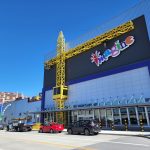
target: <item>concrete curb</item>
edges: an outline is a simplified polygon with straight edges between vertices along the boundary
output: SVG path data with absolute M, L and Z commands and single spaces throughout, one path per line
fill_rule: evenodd
M 110 135 L 124 136 L 128 136 L 141 137 L 145 138 L 150 139 L 150 135 L 147 136 L 147 135 L 133 134 L 125 134 L 121 133 L 123 134 L 110 133 L 105 133 L 99 132 L 99 134 Z
M 142 138 L 150 139 L 150 135 L 146 136 L 148 135 L 141 136 L 143 135 L 139 135 L 139 137 L 144 137 Z
M 99 134 L 110 135 L 114 135 L 127 136 L 132 136 L 141 137 L 145 138 L 150 139 L 150 131 L 148 135 L 145 134 L 144 136 L 144 132 L 140 133 L 133 134 L 134 132 L 132 134 L 128 133 L 124 134 L 125 133 L 113 133 L 113 131 L 110 131 L 110 133 L 108 132 L 106 133 L 102 131 L 100 132 L 99 133 Z M 63 132 L 67 132 L 66 128 L 65 130 L 64 128 Z M 127 130 L 126 132 L 128 132 Z M 114 130 L 114 132 L 115 132 L 115 131 Z M 120 130 L 120 132 L 121 132 L 121 131 Z

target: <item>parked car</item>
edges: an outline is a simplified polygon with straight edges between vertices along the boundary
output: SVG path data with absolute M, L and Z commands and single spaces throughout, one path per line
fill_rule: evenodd
M 100 131 L 100 127 L 97 121 L 95 120 L 82 120 L 75 122 L 68 126 L 67 130 L 68 134 L 83 134 L 88 135 L 92 134 L 95 135 L 99 133 Z
M 59 124 L 55 122 L 51 122 L 44 125 L 41 125 L 39 130 L 39 134 L 40 133 L 46 132 L 45 133 L 47 132 L 48 133 L 53 133 L 57 132 L 61 133 L 64 129 L 64 125 L 63 124 Z
M 18 119 L 13 119 L 12 122 L 7 125 L 7 131 L 17 131 L 21 132 L 26 131 L 31 131 L 32 129 L 33 123 L 29 122 L 28 122 L 26 118 L 16 118 Z
M 4 130 L 4 125 L 2 124 L 0 124 L 0 130 Z

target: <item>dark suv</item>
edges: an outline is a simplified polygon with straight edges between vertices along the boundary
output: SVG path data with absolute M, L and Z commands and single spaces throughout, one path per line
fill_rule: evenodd
M 99 133 L 100 131 L 100 127 L 97 121 L 95 120 L 81 120 L 76 122 L 75 122 L 70 125 L 69 125 L 67 130 L 68 134 L 83 134 L 88 135 L 93 134 L 95 135 Z

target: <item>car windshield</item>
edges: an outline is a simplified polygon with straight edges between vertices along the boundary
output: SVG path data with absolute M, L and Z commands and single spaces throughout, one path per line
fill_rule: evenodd
M 13 123 L 17 123 L 19 122 L 15 120 L 13 121 L 11 122 Z

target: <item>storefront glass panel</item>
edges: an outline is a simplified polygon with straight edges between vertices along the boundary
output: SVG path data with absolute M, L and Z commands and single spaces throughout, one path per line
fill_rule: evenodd
M 110 127 L 111 129 L 113 121 L 112 114 L 112 110 L 111 109 L 107 109 L 106 112 L 107 123 L 107 127 Z
M 72 117 L 73 122 L 76 122 L 77 120 L 78 111 L 73 111 L 72 113 L 73 119 Z
M 113 109 L 113 110 L 114 124 L 116 125 L 120 125 L 121 124 L 120 121 L 119 108 L 117 108 Z
M 47 124 L 48 122 L 48 113 L 44 113 L 44 124 Z
M 135 107 L 131 107 L 127 109 L 129 110 L 130 121 L 131 125 L 137 125 L 137 119 L 136 114 Z
M 149 120 L 150 123 L 150 107 L 147 107 L 148 114 Z
M 138 110 L 139 118 L 140 122 L 141 122 L 145 125 L 147 125 L 147 121 L 146 117 L 145 108 L 143 107 L 139 107 L 137 108 Z
M 40 123 L 40 114 L 36 114 L 36 123 Z
M 94 112 L 94 119 L 98 121 L 99 121 L 99 109 L 95 109 Z
M 128 124 L 127 109 L 125 108 L 120 108 L 121 116 L 122 124 L 126 125 L 125 124 L 126 122 Z
M 105 116 L 106 112 L 106 109 L 101 109 L 100 112 L 100 116 L 102 128 L 103 127 L 107 126 L 106 125 L 106 114 Z
M 85 112 L 85 110 L 79 110 L 78 113 L 78 115 L 86 115 Z

